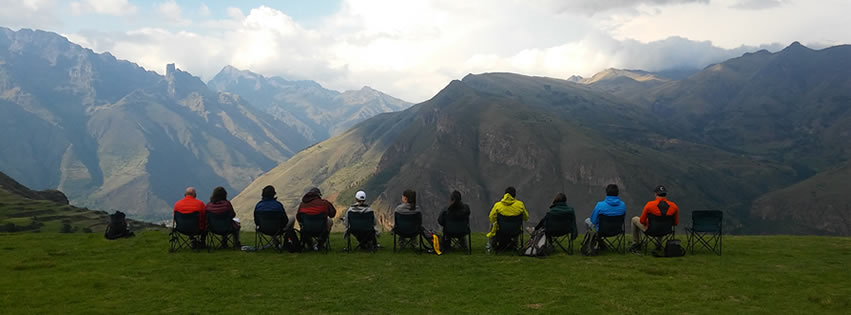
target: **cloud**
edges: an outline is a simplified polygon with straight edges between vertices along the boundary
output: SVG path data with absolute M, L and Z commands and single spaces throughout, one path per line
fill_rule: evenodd
M 184 18 L 182 14 L 182 8 L 173 0 L 168 0 L 168 1 L 161 3 L 156 6 L 156 9 L 161 18 L 168 23 L 175 25 L 179 25 L 183 26 L 191 24 L 190 20 Z
M 730 6 L 730 8 L 748 10 L 760 10 L 773 8 L 778 7 L 784 4 L 788 0 L 739 0 L 738 2 Z
M 560 13 L 572 13 L 595 14 L 617 9 L 633 9 L 640 6 L 657 6 L 683 4 L 700 3 L 706 4 L 710 0 L 538 0 L 546 6 Z
M 26 1 L 16 0 L 0 0 L 0 23 L 3 27 L 20 28 L 24 27 L 33 28 L 49 28 L 62 24 L 56 13 L 57 6 L 55 1 L 51 0 L 30 0 Z
M 206 4 L 202 3 L 199 8 L 199 15 L 206 17 L 210 15 L 211 13 L 211 12 L 209 8 Z
M 118 16 L 131 16 L 136 14 L 138 10 L 137 7 L 131 4 L 126 0 L 84 0 L 80 1 L 74 1 L 69 4 L 70 9 L 72 14 L 76 15 L 80 15 L 92 13 L 98 14 Z

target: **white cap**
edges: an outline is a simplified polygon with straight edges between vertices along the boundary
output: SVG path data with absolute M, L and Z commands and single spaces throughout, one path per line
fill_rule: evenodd
M 363 201 L 367 200 L 366 199 L 366 193 L 363 191 L 358 191 L 355 195 L 356 200 Z

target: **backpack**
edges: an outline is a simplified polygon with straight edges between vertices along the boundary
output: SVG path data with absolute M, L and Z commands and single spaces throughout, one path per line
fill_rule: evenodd
M 124 213 L 120 211 L 117 211 L 113 214 L 109 215 L 109 223 L 106 228 L 104 236 L 107 239 L 112 240 L 124 237 L 128 237 L 135 236 L 133 232 L 129 231 L 127 222 L 126 221 L 126 217 Z
M 289 252 L 293 253 L 302 251 L 302 244 L 299 239 L 297 234 L 294 229 L 290 229 L 286 231 L 285 230 L 283 238 L 284 238 L 283 243 L 284 248 L 288 250 Z
M 596 232 L 589 230 L 584 236 L 581 244 L 580 253 L 584 256 L 594 256 L 598 255 L 600 250 L 599 245 L 600 240 Z
M 681 245 L 681 241 L 676 239 L 672 239 L 667 241 L 665 245 L 664 251 L 665 257 L 680 257 L 685 255 L 685 251 Z
M 422 233 L 422 237 L 426 240 L 423 244 L 423 246 L 426 250 L 426 251 L 430 253 L 434 253 L 439 256 L 443 253 L 440 249 L 440 243 L 441 241 L 439 235 L 438 235 L 432 231 L 425 229 L 423 229 Z
M 535 257 L 542 258 L 547 255 L 547 251 L 548 245 L 545 229 L 541 228 L 533 232 L 529 240 L 526 245 L 522 248 L 521 253 L 522 256 Z

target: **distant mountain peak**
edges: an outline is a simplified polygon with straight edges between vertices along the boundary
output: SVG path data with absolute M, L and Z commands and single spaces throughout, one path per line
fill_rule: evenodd
M 795 52 L 800 51 L 813 51 L 813 50 L 803 45 L 799 42 L 795 41 L 781 51 L 781 53 Z

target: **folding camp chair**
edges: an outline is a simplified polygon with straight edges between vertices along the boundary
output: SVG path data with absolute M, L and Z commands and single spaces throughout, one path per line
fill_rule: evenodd
M 599 237 L 605 244 L 608 249 L 612 249 L 622 254 L 626 254 L 625 229 L 625 215 L 615 216 L 609 216 L 600 214 L 597 216 L 599 227 L 597 232 Z
M 315 215 L 300 214 L 300 226 L 299 235 L 304 249 L 309 250 L 318 249 L 323 250 L 326 254 L 330 249 L 330 242 L 329 233 L 327 225 L 328 217 L 326 214 L 313 214 Z M 315 243 L 317 247 L 313 247 Z
M 284 212 L 262 211 L 254 213 L 255 229 L 255 248 L 258 250 L 270 247 L 274 247 L 279 252 L 283 251 L 284 237 L 286 227 L 288 223 L 288 218 Z
M 547 242 L 552 249 L 555 250 L 556 246 L 569 255 L 573 255 L 573 240 L 577 237 L 577 233 L 574 228 L 575 226 L 575 215 L 572 211 L 565 213 L 547 213 L 546 220 L 544 226 Z M 563 242 L 567 242 L 567 248 L 563 247 Z
M 498 228 L 492 244 L 494 252 L 498 254 L 501 251 L 510 249 L 518 254 L 524 241 L 522 226 L 523 221 L 521 215 L 511 216 L 498 215 L 497 222 Z
M 705 248 L 720 256 L 722 254 L 723 212 L 718 210 L 700 210 L 692 212 L 692 226 L 686 228 L 688 240 L 687 248 L 694 254 L 694 248 L 697 243 Z
M 675 217 L 671 215 L 658 216 L 648 213 L 647 217 L 648 219 L 648 227 L 646 231 L 644 231 L 641 244 L 647 254 L 650 243 L 653 243 L 657 249 L 664 248 L 664 246 L 667 241 L 675 238 Z
M 392 231 L 394 239 L 394 245 L 393 249 L 394 253 L 397 252 L 397 248 L 400 250 L 406 248 L 411 248 L 419 253 L 423 253 L 422 220 L 422 213 L 418 212 L 414 214 L 404 214 L 394 213 L 394 226 Z
M 190 248 L 194 250 L 200 250 L 204 244 L 195 237 L 205 238 L 206 231 L 201 230 L 199 226 L 200 218 L 200 212 L 195 212 L 187 214 L 178 212 L 174 212 L 172 229 L 169 234 L 169 252 L 174 252 L 182 248 Z
M 218 213 L 206 212 L 208 236 L 207 239 L 207 247 L 208 251 L 212 251 L 217 245 L 223 248 L 230 247 L 236 250 L 235 237 L 233 234 L 236 232 L 233 226 L 233 220 L 225 213 Z
M 456 248 L 465 249 L 468 255 L 472 253 L 471 242 L 471 233 L 469 216 L 458 216 L 446 215 L 443 230 L 443 236 L 444 244 L 446 244 L 445 248 L 442 248 L 444 252 L 450 251 Z
M 368 250 L 374 253 L 377 249 L 377 241 L 375 231 L 375 217 L 373 212 L 357 212 L 347 211 L 346 216 L 349 227 L 345 234 L 347 244 L 346 251 L 349 252 L 358 249 Z M 357 244 L 353 249 L 351 239 L 353 236 L 356 240 Z

